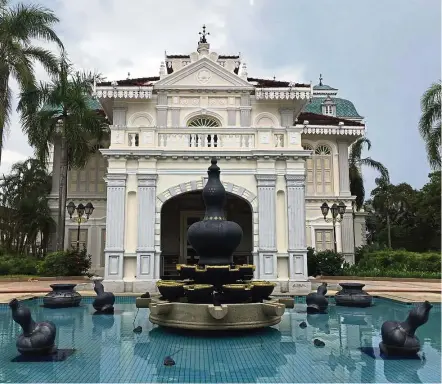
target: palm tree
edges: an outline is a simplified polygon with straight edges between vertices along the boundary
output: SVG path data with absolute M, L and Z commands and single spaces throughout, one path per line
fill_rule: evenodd
M 49 74 L 54 74 L 57 70 L 57 61 L 55 56 L 49 51 L 38 46 L 32 45 L 34 39 L 42 40 L 48 42 L 54 42 L 63 49 L 62 43 L 52 28 L 59 20 L 51 10 L 37 5 L 18 4 L 13 6 L 8 4 L 8 0 L 0 0 L 0 163 L 5 134 L 9 126 L 12 101 L 12 94 L 9 84 L 10 76 L 14 77 L 22 91 L 35 84 L 34 69 L 34 63 L 39 62 Z
M 365 137 L 361 137 L 352 144 L 349 155 L 349 168 L 350 190 L 352 196 L 356 196 L 355 205 L 356 210 L 358 211 L 362 208 L 365 196 L 365 191 L 363 178 L 361 168 L 364 166 L 370 167 L 380 172 L 381 176 L 389 180 L 389 173 L 385 166 L 379 162 L 372 159 L 370 157 L 362 158 L 362 151 L 366 144 L 369 151 L 371 147 L 371 143 L 369 139 Z
M 31 249 L 34 255 L 38 255 L 37 246 L 38 238 L 40 235 L 40 251 L 45 251 L 51 231 L 55 224 L 51 216 L 48 204 L 48 196 L 51 190 L 51 175 L 47 173 L 45 165 L 35 159 L 28 159 L 26 161 L 14 164 L 9 175 L 5 176 L 0 181 L 0 199 L 3 210 L 1 218 L 1 237 L 2 245 L 6 250 L 20 254 L 22 254 Z
M 419 130 L 421 135 L 425 142 L 427 155 L 430 165 L 433 170 L 439 170 L 441 166 L 441 85 L 440 79 L 438 83 L 433 83 L 423 95 L 421 99 L 421 105 L 422 113 L 419 124 Z
M 106 137 L 108 130 L 107 122 L 104 116 L 89 107 L 90 100 L 92 96 L 93 82 L 101 79 L 100 75 L 81 72 L 75 72 L 63 53 L 59 59 L 58 72 L 49 83 L 41 83 L 33 89 L 21 94 L 18 108 L 20 112 L 23 131 L 27 135 L 30 145 L 35 147 L 37 158 L 44 162 L 48 157 L 50 145 L 59 142 L 61 149 L 57 231 L 57 249 L 62 250 L 64 246 L 67 188 L 67 176 L 69 168 L 84 168 L 91 154 L 95 153 L 99 147 L 101 140 Z

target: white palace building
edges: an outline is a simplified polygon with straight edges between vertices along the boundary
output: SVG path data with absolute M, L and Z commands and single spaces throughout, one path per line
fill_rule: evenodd
M 246 64 L 239 55 L 224 55 L 211 51 L 204 32 L 195 52 L 185 55 L 166 55 L 157 76 L 100 83 L 96 85 L 92 107 L 103 111 L 110 122 L 111 137 L 109 146 L 91 159 L 85 169 L 68 171 L 68 200 L 77 204 L 91 202 L 96 208 L 89 220 L 81 225 L 80 240 L 92 255 L 92 270 L 104 277 L 106 288 L 115 292 L 152 290 L 156 280 L 176 276 L 176 263 L 197 262 L 198 257 L 187 241 L 187 227 L 204 216 L 204 207 L 201 195 L 211 158 L 216 155 L 221 171 L 221 179 L 228 195 L 226 206 L 227 218 L 240 224 L 244 233 L 242 241 L 234 256 L 235 263 L 252 263 L 256 265 L 255 278 L 276 281 L 281 290 L 292 293 L 309 290 L 307 267 L 307 246 L 318 250 L 333 249 L 333 225 L 325 221 L 320 209 L 322 202 L 331 204 L 343 201 L 348 210 L 336 228 L 337 248 L 349 262 L 353 261 L 355 247 L 365 242 L 365 215 L 352 213 L 352 200 L 349 185 L 348 154 L 350 145 L 366 131 L 363 119 L 350 101 L 337 97 L 338 90 L 322 83 L 322 77 L 318 85 L 295 83 L 249 77 Z M 66 228 L 66 247 L 76 243 L 78 224 L 68 218 Z M 56 143 L 54 150 L 54 179 L 59 177 L 59 147 Z M 58 183 L 54 182 L 50 205 L 57 210 Z

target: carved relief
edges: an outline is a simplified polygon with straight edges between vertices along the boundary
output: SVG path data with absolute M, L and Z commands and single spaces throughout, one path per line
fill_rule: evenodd
M 291 132 L 289 135 L 289 143 L 292 145 L 300 145 L 301 143 L 301 134 L 298 132 Z
M 207 84 L 209 81 L 211 77 L 211 72 L 206 69 L 201 69 L 197 74 L 196 79 L 197 77 L 198 82 L 199 82 L 202 84 Z
M 188 97 L 183 97 L 181 98 L 180 99 L 180 104 L 184 106 L 198 106 L 200 103 L 200 99 L 198 98 L 192 97 L 194 98 Z
M 124 135 L 124 131 L 118 130 L 113 130 L 111 134 L 111 143 L 114 144 L 123 144 Z
M 149 145 L 153 144 L 153 132 L 143 132 L 142 135 L 142 144 Z
M 263 144 L 269 144 L 270 142 L 270 134 L 268 133 L 261 133 L 260 136 L 260 143 Z
M 209 98 L 209 105 L 212 106 L 226 106 L 227 104 L 227 98 Z

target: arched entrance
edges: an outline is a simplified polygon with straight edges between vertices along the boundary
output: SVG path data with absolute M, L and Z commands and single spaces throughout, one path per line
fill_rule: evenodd
M 161 254 L 161 278 L 173 278 L 177 276 L 175 264 L 193 264 L 198 263 L 198 256 L 187 240 L 187 229 L 195 222 L 201 220 L 204 216 L 205 208 L 202 196 L 202 190 L 182 193 L 167 200 L 161 207 L 161 234 L 160 238 Z M 243 238 L 241 243 L 233 255 L 235 264 L 253 263 L 252 253 L 253 249 L 253 216 L 252 209 L 248 201 L 233 194 L 227 193 L 225 210 L 227 219 L 237 223 L 243 228 Z

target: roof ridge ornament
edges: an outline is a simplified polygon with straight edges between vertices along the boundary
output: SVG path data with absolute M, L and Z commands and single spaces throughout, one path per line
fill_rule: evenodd
M 320 74 L 319 79 L 319 85 L 322 86 L 323 85 L 322 81 L 323 79 L 322 74 Z
M 208 32 L 206 32 L 206 28 L 205 23 L 202 28 L 202 32 L 199 32 L 200 37 L 199 42 L 200 43 L 206 44 L 208 43 L 206 37 L 207 36 L 211 34 Z

